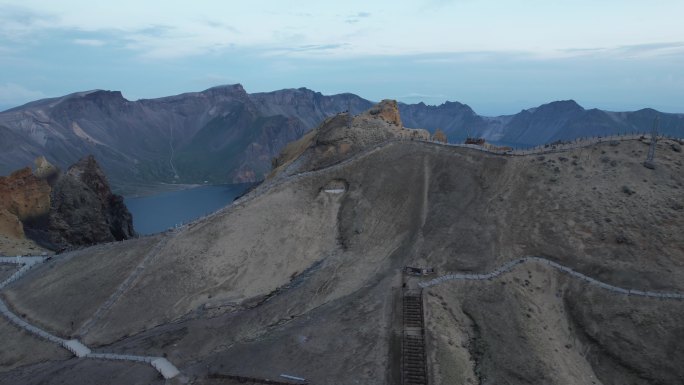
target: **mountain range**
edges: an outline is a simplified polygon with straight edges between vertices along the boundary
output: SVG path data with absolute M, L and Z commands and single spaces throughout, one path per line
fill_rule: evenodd
M 94 155 L 110 179 L 115 193 L 134 194 L 161 183 L 232 183 L 262 180 L 271 169 L 272 161 L 287 143 L 297 139 L 328 117 L 349 109 L 354 115 L 371 107 L 372 102 L 350 93 L 329 96 L 304 88 L 250 94 L 239 84 L 214 87 L 203 91 L 153 99 L 126 100 L 119 91 L 95 90 L 35 101 L 0 113 L 0 174 L 7 175 L 13 170 L 27 166 L 38 156 L 45 156 L 51 163 L 63 168 L 89 154 Z M 405 127 L 423 128 L 433 132 L 440 127 L 452 142 L 461 142 L 468 136 L 482 137 L 491 142 L 517 146 L 528 146 L 585 136 L 650 131 L 656 116 L 663 133 L 680 136 L 684 126 L 684 115 L 663 113 L 650 109 L 628 112 L 612 112 L 583 108 L 574 101 L 559 101 L 524 110 L 517 114 L 494 117 L 479 116 L 466 104 L 451 101 L 438 106 L 419 104 L 398 104 Z
M 430 142 L 428 131 L 404 127 L 395 101 L 384 101 L 359 115 L 337 114 L 285 149 L 268 178 L 228 207 L 167 232 L 60 253 L 49 259 L 3 258 L 0 269 L 0 385 L 82 385 L 379 384 L 636 385 L 681 384 L 684 376 L 684 326 L 684 193 L 684 140 L 658 140 L 655 168 L 642 166 L 651 138 L 632 136 L 610 141 L 583 141 L 573 148 L 550 148 L 516 156 Z

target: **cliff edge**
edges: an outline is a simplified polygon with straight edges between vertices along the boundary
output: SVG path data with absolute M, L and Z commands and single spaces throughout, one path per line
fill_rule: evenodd
M 0 254 L 23 254 L 62 249 L 66 247 L 85 245 L 131 238 L 136 235 L 132 223 L 132 217 L 125 205 L 121 196 L 112 193 L 106 177 L 93 157 L 89 156 L 82 159 L 68 169 L 64 174 L 43 157 L 36 158 L 34 171 L 29 167 L 18 170 L 6 177 L 0 177 L 0 250 Z
M 69 168 L 64 177 L 59 179 L 55 185 L 52 196 L 52 202 L 49 221 L 49 231 L 51 243 L 62 246 L 73 245 L 85 245 L 111 241 L 128 239 L 136 235 L 132 223 L 132 216 L 125 205 L 122 197 L 112 193 L 106 177 L 92 155 L 83 158 Z

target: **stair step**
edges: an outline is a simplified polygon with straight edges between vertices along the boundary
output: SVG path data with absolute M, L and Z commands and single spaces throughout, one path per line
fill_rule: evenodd
M 427 385 L 426 361 L 425 352 L 425 343 L 423 334 L 424 322 L 424 313 L 422 295 L 415 295 L 416 291 L 411 294 L 403 296 L 403 304 L 402 311 L 404 330 L 402 345 L 402 385 Z

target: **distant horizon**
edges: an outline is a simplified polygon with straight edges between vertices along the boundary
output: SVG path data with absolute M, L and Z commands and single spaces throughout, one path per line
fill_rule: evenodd
M 513 115 L 525 110 L 536 108 L 549 103 L 572 100 L 585 109 L 598 109 L 611 112 L 630 112 L 645 109 L 654 109 L 661 113 L 678 114 L 684 114 L 684 106 L 679 110 L 670 110 L 658 108 L 651 106 L 639 106 L 625 107 L 621 109 L 610 108 L 583 102 L 573 98 L 550 100 L 542 102 L 538 104 L 522 106 L 521 102 L 517 103 L 521 106 L 516 110 L 497 113 L 483 112 L 468 102 L 463 100 L 453 100 L 447 99 L 429 102 L 424 100 L 415 100 L 415 97 L 401 98 L 384 97 L 378 99 L 368 98 L 355 92 L 346 91 L 336 92 L 323 92 L 319 90 L 304 86 L 296 87 L 289 87 L 267 90 L 260 90 L 252 91 L 242 83 L 238 82 L 236 83 L 228 83 L 218 84 L 201 89 L 191 90 L 186 90 L 174 93 L 154 96 L 134 97 L 127 97 L 126 90 L 118 89 L 94 88 L 73 91 L 58 95 L 41 97 L 36 99 L 29 100 L 23 103 L 15 105 L 4 105 L 0 104 L 0 113 L 32 103 L 41 100 L 58 98 L 78 93 L 94 91 L 107 91 L 120 92 L 125 99 L 133 102 L 146 99 L 156 99 L 190 93 L 202 92 L 212 88 L 226 86 L 241 85 L 248 94 L 259 93 L 265 93 L 291 89 L 297 89 L 304 88 L 314 92 L 318 92 L 326 96 L 345 94 L 351 94 L 372 102 L 378 102 L 383 99 L 392 99 L 405 104 L 416 104 L 423 103 L 428 106 L 438 106 L 448 103 L 454 102 L 469 106 L 476 114 L 486 117 L 494 117 L 508 115 Z M 491 110 L 484 108 L 485 112 Z
M 684 113 L 684 1 L 662 0 L 656 5 L 637 0 L 576 0 L 571 2 L 515 0 L 423 0 L 408 2 L 350 0 L 343 3 L 305 1 L 255 0 L 249 3 L 202 0 L 191 4 L 182 2 L 120 0 L 110 6 L 83 0 L 22 0 L 0 0 L 0 107 L 4 110 L 38 99 L 97 88 L 122 90 L 130 100 L 160 97 L 205 88 L 217 84 L 243 83 L 250 93 L 304 87 L 326 94 L 349 92 L 373 101 L 389 98 L 408 103 L 440 104 L 448 100 L 463 102 L 484 116 L 508 115 L 552 101 L 572 99 L 584 106 L 612 111 L 631 111 L 647 107 L 670 113 Z

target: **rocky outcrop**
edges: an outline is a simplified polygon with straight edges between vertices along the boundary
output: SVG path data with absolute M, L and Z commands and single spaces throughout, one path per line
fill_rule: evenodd
M 55 166 L 48 162 L 44 156 L 39 156 L 35 161 L 35 168 L 32 173 L 38 178 L 46 181 L 51 185 L 59 176 L 60 172 L 59 168 Z
M 13 213 L 9 211 L 5 208 L 0 208 L 0 233 L 11 239 L 24 239 L 25 237 L 22 224 L 18 217 Z
M 37 167 L 40 163 L 42 172 L 37 175 L 28 167 L 18 170 L 6 177 L 0 177 L 0 254 L 14 255 L 30 253 L 43 252 L 42 248 L 26 237 L 25 227 L 41 223 L 46 224 L 49 213 L 51 200 L 50 195 L 51 189 L 47 179 L 55 174 L 49 171 L 47 165 L 37 160 Z
M 132 223 L 132 217 L 125 205 L 121 196 L 113 194 L 105 176 L 93 156 L 88 156 L 70 167 L 64 177 L 59 179 L 53 188 L 52 197 L 53 202 L 50 213 L 49 224 L 49 231 L 52 243 L 58 245 L 84 245 L 131 238 L 135 235 Z
M 51 189 L 46 179 L 40 178 L 33 174 L 31 168 L 27 167 L 16 171 L 7 177 L 0 177 L 0 206 L 2 208 L 13 215 L 22 222 L 35 221 L 47 215 L 50 209 L 50 193 Z
M 384 120 L 388 123 L 393 124 L 397 126 L 403 126 L 402 123 L 397 102 L 394 100 L 384 100 L 379 103 L 368 110 L 361 115 L 365 116 L 378 117 Z
M 328 166 L 351 156 L 371 146 L 390 140 L 398 139 L 415 140 L 430 140 L 430 135 L 427 130 L 406 128 L 402 124 L 399 110 L 396 100 L 384 100 L 368 110 L 356 116 L 346 113 L 341 113 L 327 119 L 317 128 L 296 142 L 289 144 L 273 162 L 274 171 L 273 176 L 298 159 L 297 165 L 286 173 L 307 171 Z
M 29 238 L 42 246 L 50 249 L 127 239 L 135 235 L 132 224 L 132 217 L 125 205 L 122 197 L 112 193 L 106 178 L 93 156 L 89 156 L 80 160 L 64 174 L 42 157 L 35 160 L 36 169 L 32 171 L 29 167 L 17 171 L 6 177 L 0 177 L 0 234 L 9 239 L 21 240 Z

